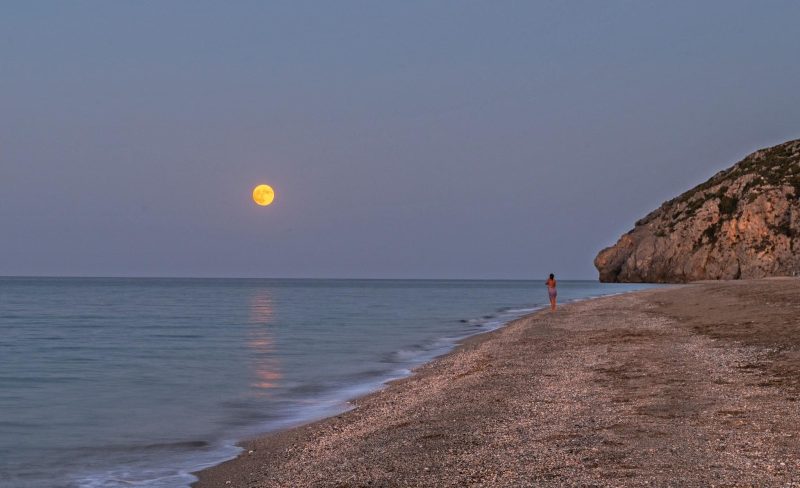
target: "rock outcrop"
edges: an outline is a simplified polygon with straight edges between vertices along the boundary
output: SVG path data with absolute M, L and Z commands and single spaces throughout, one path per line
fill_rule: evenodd
M 683 282 L 699 280 L 759 278 L 773 276 L 800 276 L 800 139 L 757 151 L 727 170 L 721 171 L 706 182 L 667 202 L 636 223 L 633 229 L 621 237 L 616 244 L 601 251 L 594 261 L 602 282 Z

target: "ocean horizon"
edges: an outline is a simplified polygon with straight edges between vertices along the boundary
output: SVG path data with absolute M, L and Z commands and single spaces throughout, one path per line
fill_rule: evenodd
M 548 304 L 543 280 L 327 279 L 191 278 L 7 277 L 0 282 L 0 487 L 185 487 L 195 480 L 191 473 L 237 456 L 243 439 L 332 415 L 349 409 L 347 400 L 374 391 L 390 380 L 407 376 L 414 367 L 449 351 L 463 338 L 493 330 Z M 560 303 L 643 289 L 653 285 L 605 284 L 588 280 L 560 280 Z

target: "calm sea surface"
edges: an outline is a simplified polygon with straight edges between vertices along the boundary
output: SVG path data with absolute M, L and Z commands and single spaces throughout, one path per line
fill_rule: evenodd
M 379 387 L 386 380 L 406 375 L 411 367 L 451 349 L 457 339 L 492 329 L 548 303 L 543 282 L 509 281 L 313 280 L 0 278 L 0 487 L 185 487 L 195 479 L 189 473 L 237 455 L 237 439 L 333 414 L 347 408 L 344 400 Z M 643 285 L 611 285 L 588 281 L 559 282 L 560 302 L 640 289 Z

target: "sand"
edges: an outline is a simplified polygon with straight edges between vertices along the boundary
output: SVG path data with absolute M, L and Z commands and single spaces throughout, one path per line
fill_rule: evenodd
M 468 340 L 454 352 L 419 368 L 412 377 L 392 383 L 381 391 L 354 401 L 355 408 L 342 415 L 246 442 L 243 456 L 200 473 L 196 487 L 245 487 L 626 486 L 800 486 L 800 279 L 702 283 L 597 299 L 566 305 L 554 313 L 544 311 L 519 319 L 501 330 Z

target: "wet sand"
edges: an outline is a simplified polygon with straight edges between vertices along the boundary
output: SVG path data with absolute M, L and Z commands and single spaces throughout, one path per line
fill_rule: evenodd
M 503 329 L 468 340 L 455 351 L 418 369 L 414 375 L 371 395 L 353 401 L 355 409 L 333 418 L 248 441 L 241 457 L 202 472 L 196 487 L 384 487 L 407 486 L 800 486 L 800 279 L 702 283 L 567 304 L 555 313 L 539 312 L 518 320 Z

